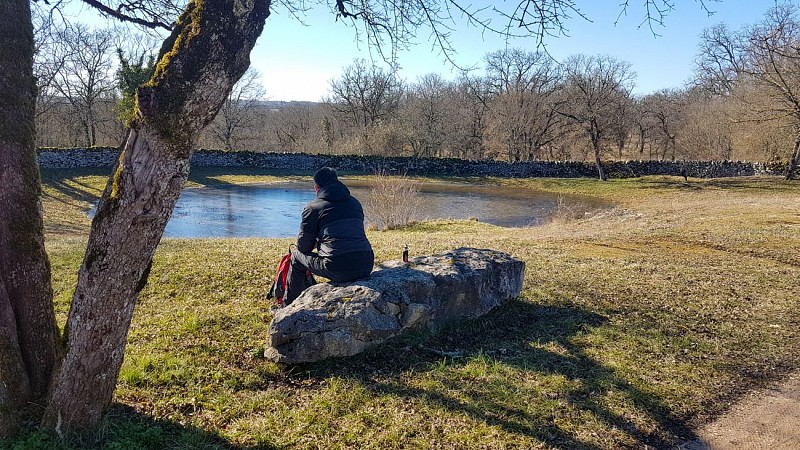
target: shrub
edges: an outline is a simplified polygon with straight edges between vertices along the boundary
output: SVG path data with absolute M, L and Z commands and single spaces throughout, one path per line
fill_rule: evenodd
M 569 200 L 562 196 L 559 196 L 557 203 L 549 219 L 550 223 L 563 224 L 576 221 L 585 218 L 595 212 L 595 208 L 585 203 Z
M 403 176 L 392 176 L 383 170 L 379 170 L 376 174 L 366 201 L 368 221 L 377 228 L 385 230 L 400 228 L 409 224 L 418 212 L 420 202 L 419 187 L 411 180 Z

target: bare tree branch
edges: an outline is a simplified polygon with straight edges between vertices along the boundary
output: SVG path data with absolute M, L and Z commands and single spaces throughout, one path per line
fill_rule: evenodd
M 162 14 L 158 13 L 152 8 L 148 6 L 146 1 L 142 1 L 120 2 L 116 10 L 111 8 L 99 0 L 80 0 L 88 5 L 96 9 L 103 14 L 122 21 L 131 23 L 153 29 L 160 28 L 169 30 L 173 27 L 165 21 Z M 141 12 L 150 16 L 150 19 L 145 19 L 132 15 L 133 12 Z

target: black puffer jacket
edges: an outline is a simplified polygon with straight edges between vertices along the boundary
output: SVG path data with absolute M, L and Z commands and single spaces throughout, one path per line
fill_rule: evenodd
M 297 242 L 298 250 L 304 253 L 310 253 L 316 246 L 319 256 L 333 258 L 347 253 L 358 252 L 373 252 L 364 230 L 364 215 L 362 206 L 359 201 L 351 196 L 347 187 L 339 181 L 335 181 L 320 188 L 315 199 L 306 205 L 302 214 L 302 220 Z

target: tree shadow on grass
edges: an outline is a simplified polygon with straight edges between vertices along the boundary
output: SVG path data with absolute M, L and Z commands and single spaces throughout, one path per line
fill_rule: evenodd
M 637 447 L 649 445 L 658 448 L 670 448 L 683 441 L 694 439 L 696 435 L 656 396 L 643 391 L 587 353 L 585 348 L 573 342 L 576 337 L 608 322 L 603 316 L 574 307 L 543 306 L 515 299 L 483 318 L 451 327 L 436 335 L 421 334 L 397 339 L 357 357 L 295 367 L 295 376 L 309 376 L 322 379 L 336 377 L 355 379 L 376 396 L 395 395 L 426 403 L 431 406 L 466 415 L 510 433 L 534 438 L 556 448 L 572 449 L 577 448 L 592 449 L 600 447 L 560 427 L 553 410 L 560 403 L 565 412 L 569 409 L 590 415 L 605 428 L 626 436 L 626 442 L 635 441 Z M 507 393 L 525 389 L 524 383 L 518 380 L 493 377 L 489 386 L 476 379 L 436 376 L 437 388 L 428 388 L 406 382 L 401 373 L 433 371 L 444 365 L 455 372 L 476 361 L 509 367 L 530 377 L 557 375 L 569 381 L 571 387 L 564 392 L 542 393 L 529 389 L 510 402 Z M 656 429 L 647 429 L 611 409 L 603 399 L 606 392 L 622 397 L 627 409 L 657 424 Z M 527 402 L 553 406 L 527 408 Z
M 196 450 L 266 450 L 278 448 L 266 445 L 246 446 L 234 444 L 217 434 L 197 427 L 185 425 L 172 421 L 154 418 L 140 413 L 127 405 L 113 404 L 98 432 L 90 436 L 73 435 L 60 438 L 53 434 L 35 429 L 25 429 L 16 438 L 6 441 L 0 440 L 0 448 L 32 450 Z
M 641 188 L 657 190 L 672 189 L 683 191 L 728 190 L 733 190 L 760 193 L 796 192 L 798 184 L 776 177 L 767 178 L 761 177 L 739 177 L 704 179 L 691 178 L 688 182 L 678 177 L 657 177 L 640 179 Z
M 79 182 L 77 178 L 87 176 L 101 176 L 105 178 L 111 177 L 113 168 L 107 167 L 82 167 L 78 168 L 67 168 L 41 169 L 42 183 L 62 194 L 62 198 L 51 197 L 55 200 L 65 202 L 69 200 L 94 203 L 101 197 L 103 186 L 99 190 L 94 186 Z M 301 172 L 297 172 L 256 167 L 211 167 L 200 166 L 191 168 L 188 181 L 204 187 L 224 187 L 237 184 L 226 181 L 220 177 L 224 175 L 243 176 L 266 176 L 289 177 L 306 176 Z M 308 173 L 309 180 L 313 173 Z
M 48 196 L 54 200 L 70 204 L 70 201 L 87 202 L 93 203 L 97 201 L 102 193 L 102 186 L 99 190 L 94 186 L 78 181 L 77 177 L 94 176 L 109 177 L 111 168 L 105 167 L 90 167 L 88 168 L 52 169 L 44 169 L 41 171 L 42 183 L 60 193 L 63 198 Z
M 236 174 L 247 172 L 242 169 L 250 169 L 251 172 L 257 171 L 257 168 L 227 168 L 223 169 L 218 167 L 192 167 L 189 173 L 188 182 L 196 183 L 204 187 L 220 187 L 234 184 L 218 178 L 215 178 L 223 174 L 237 173 Z M 246 173 L 249 174 L 255 174 L 253 173 Z
M 188 181 L 198 184 L 204 187 L 221 187 L 235 185 L 238 183 L 229 182 L 218 177 L 225 175 L 234 176 L 270 176 L 291 178 L 295 178 L 299 176 L 307 176 L 309 182 L 314 172 L 302 171 L 294 171 L 286 169 L 275 169 L 259 167 L 229 167 L 207 166 L 198 166 L 191 168 L 189 175 Z

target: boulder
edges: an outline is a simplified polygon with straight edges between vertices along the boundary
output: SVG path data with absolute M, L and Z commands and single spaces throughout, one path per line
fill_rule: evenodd
M 277 311 L 269 328 L 269 345 L 264 354 L 268 359 L 282 363 L 301 363 L 317 361 L 332 357 L 352 356 L 364 351 L 367 347 L 381 343 L 410 329 L 425 329 L 434 332 L 450 322 L 479 317 L 509 299 L 518 296 L 522 288 L 525 263 L 505 253 L 486 249 L 460 248 L 446 253 L 414 258 L 407 263 L 390 261 L 377 267 L 369 277 L 349 283 L 321 283 L 307 289 L 292 304 Z

